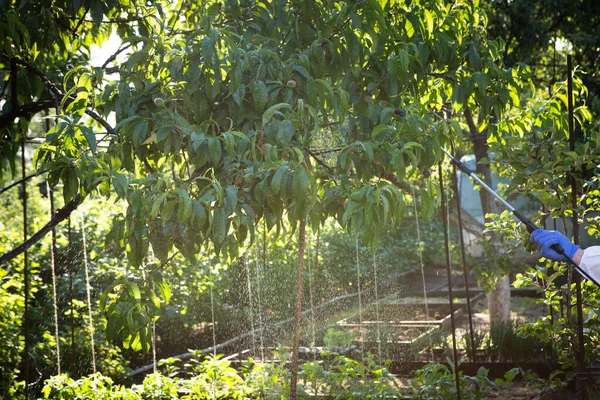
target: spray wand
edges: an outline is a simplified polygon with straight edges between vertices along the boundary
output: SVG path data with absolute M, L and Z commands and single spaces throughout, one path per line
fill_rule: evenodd
M 451 155 L 448 151 L 441 147 L 442 150 L 458 168 L 472 178 L 479 184 L 489 193 L 495 197 L 518 219 L 525 225 L 529 233 L 532 233 L 534 230 L 539 229 L 529 218 L 522 214 L 484 182 L 470 169 L 462 162 Z M 579 273 L 586 278 L 600 287 L 600 284 L 570 258 L 559 244 L 555 244 L 551 246 L 551 248 L 565 257 L 569 264 L 576 268 Z

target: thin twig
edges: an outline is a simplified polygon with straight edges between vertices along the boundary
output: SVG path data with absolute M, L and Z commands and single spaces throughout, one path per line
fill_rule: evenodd
M 102 69 L 106 69 L 109 63 L 110 63 L 115 60 L 118 55 L 124 51 L 130 48 L 132 45 L 133 44 L 129 43 L 128 44 L 120 48 L 114 53 L 105 61 L 101 67 Z
M 316 162 L 327 170 L 330 174 L 334 175 L 334 169 L 329 166 L 315 154 L 309 149 L 307 147 L 305 150 L 307 154 L 311 156 Z
M 1 189 L 0 190 L 0 195 L 6 191 L 26 181 L 30 180 L 30 179 L 48 171 L 49 170 L 42 170 L 42 171 L 32 174 L 12 183 L 12 184 L 9 185 Z
M 78 21 L 78 22 L 74 28 L 72 30 L 72 34 L 75 38 L 79 37 L 78 31 L 80 27 L 84 21 L 87 14 L 89 10 L 89 5 L 84 11 L 84 12 L 82 16 Z
M 12 109 L 8 112 L 0 115 L 0 130 L 8 126 L 17 118 L 28 118 L 36 113 L 41 111 L 46 110 L 55 106 L 54 100 L 42 100 L 34 102 L 28 103 L 14 109 Z
M 338 152 L 344 149 L 344 147 L 336 147 L 338 148 L 326 149 L 319 149 L 321 150 L 313 149 L 308 150 L 314 155 L 319 155 L 328 154 L 336 152 Z

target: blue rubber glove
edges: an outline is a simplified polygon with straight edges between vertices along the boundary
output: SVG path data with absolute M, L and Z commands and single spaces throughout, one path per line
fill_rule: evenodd
M 546 258 L 556 261 L 567 261 L 563 255 L 556 252 L 556 251 L 550 247 L 555 244 L 559 244 L 564 250 L 567 255 L 571 258 L 573 257 L 576 251 L 580 246 L 572 243 L 568 238 L 558 231 L 551 231 L 540 229 L 536 229 L 531 235 L 530 240 L 536 244 L 541 255 Z

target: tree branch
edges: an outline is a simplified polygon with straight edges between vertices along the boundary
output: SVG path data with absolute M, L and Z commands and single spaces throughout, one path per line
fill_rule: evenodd
M 89 10 L 89 5 L 84 11 L 83 15 L 82 16 L 78 21 L 76 25 L 72 30 L 72 35 L 76 38 L 80 37 L 79 36 L 78 31 L 81 25 L 84 21 L 87 14 Z
M 15 186 L 16 186 L 37 176 L 43 173 L 47 172 L 47 170 L 42 170 L 42 171 L 27 176 L 17 181 L 16 181 L 1 189 L 0 190 L 0 194 L 1 194 Z
M 383 178 L 389 181 L 393 184 L 400 189 L 409 193 L 411 193 L 411 185 L 405 182 L 398 179 L 396 175 L 390 172 L 385 172 Z
M 21 65 L 28 71 L 40 77 L 40 78 L 55 99 L 56 102 L 60 102 L 64 96 L 61 92 L 57 87 L 41 70 L 22 59 L 18 58 L 14 58 L 15 62 Z M 101 117 L 94 111 L 86 108 L 85 113 L 91 117 L 101 125 L 112 135 L 117 136 L 117 133 L 108 122 Z
M 344 149 L 343 147 L 336 147 L 338 148 L 324 149 L 312 149 L 308 150 L 313 154 L 311 155 L 319 155 L 333 153 L 338 152 Z
M 473 136 L 479 136 L 480 134 L 474 122 L 472 113 L 466 103 L 465 102 L 464 109 L 464 113 L 468 127 L 469 127 L 470 133 Z
M 452 76 L 447 73 L 426 73 L 427 76 L 443 79 L 453 84 L 457 83 L 455 77 Z
M 25 104 L 15 109 L 11 109 L 8 113 L 0 114 L 0 129 L 7 127 L 10 124 L 17 118 L 29 118 L 34 114 L 41 111 L 46 110 L 55 106 L 55 102 L 52 100 L 41 100 L 39 101 Z
M 118 55 L 124 51 L 130 48 L 132 44 L 130 43 L 120 48 L 114 53 L 103 63 L 102 68 L 105 69 L 107 68 L 108 64 L 115 60 Z
M 79 193 L 75 198 L 55 213 L 47 224 L 21 244 L 15 248 L 4 254 L 0 258 L 0 265 L 4 264 L 16 257 L 28 249 L 40 240 L 50 231 L 61 222 L 70 216 L 73 211 L 81 204 L 82 198 Z
M 314 153 L 309 149 L 307 148 L 304 150 L 320 165 L 327 170 L 330 174 L 334 175 L 335 172 L 334 172 L 333 168 L 329 166 Z

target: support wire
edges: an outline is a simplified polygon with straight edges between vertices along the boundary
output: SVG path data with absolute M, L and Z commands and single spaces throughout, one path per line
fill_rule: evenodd
M 88 264 L 86 244 L 85 223 L 85 219 L 83 216 L 81 222 L 82 246 L 84 260 L 84 264 L 86 284 L 87 301 L 88 305 L 89 325 L 89 331 L 91 342 L 92 361 L 93 371 L 94 375 L 96 372 L 96 361 L 95 348 L 94 331 L 92 311 L 91 298 L 91 287 L 89 277 L 89 269 Z
M 359 247 L 358 236 L 356 233 L 355 237 L 356 257 L 357 283 L 358 296 L 359 316 L 359 324 L 361 328 L 361 333 L 360 331 L 361 337 L 360 345 L 361 357 L 361 362 L 364 362 L 364 342 L 365 338 L 362 332 L 363 325 L 362 312 L 362 303 L 361 284 L 360 275 L 359 252 Z
M 429 310 L 426 283 L 422 253 L 420 229 L 417 206 L 417 198 L 413 188 L 411 185 L 411 192 L 413 199 L 414 210 L 416 226 L 418 244 L 417 251 L 418 253 L 421 272 L 423 287 L 423 293 L 425 305 L 426 318 L 429 320 Z M 434 359 L 433 338 L 429 334 L 430 343 L 431 357 L 431 361 L 435 360 Z
M 55 329 L 56 351 L 57 369 L 57 374 L 61 375 L 60 341 L 59 334 L 58 312 L 57 295 L 56 268 L 56 229 L 52 227 L 51 234 L 51 267 L 52 279 L 53 299 L 54 321 Z M 54 213 L 54 202 L 53 191 L 47 180 L 46 182 L 47 193 L 49 198 L 50 218 Z

